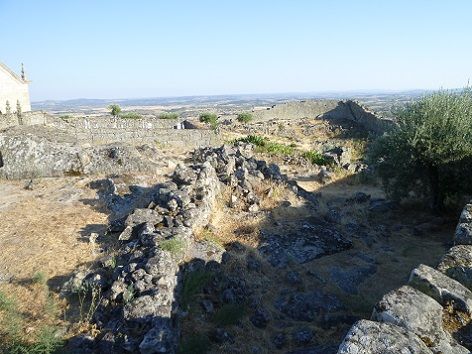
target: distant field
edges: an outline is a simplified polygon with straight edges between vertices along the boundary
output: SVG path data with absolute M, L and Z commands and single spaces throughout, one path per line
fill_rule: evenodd
M 86 114 L 101 113 L 109 104 L 116 103 L 124 108 L 144 112 L 170 110 L 186 115 L 191 115 L 198 111 L 207 109 L 216 110 L 220 113 L 229 114 L 256 107 L 262 107 L 295 100 L 320 99 L 356 99 L 373 110 L 385 116 L 391 116 L 392 107 L 403 105 L 423 95 L 428 91 L 417 90 L 404 92 L 386 93 L 361 93 L 357 92 L 345 93 L 291 94 L 257 95 L 235 95 L 201 96 L 174 97 L 131 99 L 78 99 L 63 101 L 44 101 L 31 103 L 33 110 L 43 110 L 55 113 L 79 113 Z

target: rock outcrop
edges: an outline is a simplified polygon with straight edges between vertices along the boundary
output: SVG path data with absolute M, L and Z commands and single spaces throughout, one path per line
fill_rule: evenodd
M 133 146 L 117 143 L 93 147 L 80 145 L 75 138 L 64 131 L 58 129 L 38 125 L 33 129 L 29 126 L 18 126 L 0 132 L 0 178 L 15 179 L 43 177 L 72 176 L 113 172 L 119 174 L 133 172 L 152 172 L 161 167 L 163 162 L 159 160 L 160 153 L 156 148 L 149 145 Z
M 456 245 L 450 249 L 441 261 L 436 269 L 423 265 L 418 266 L 411 273 L 408 284 L 386 294 L 374 308 L 371 319 L 376 322 L 362 320 L 354 324 L 339 348 L 338 353 L 437 353 L 470 353 L 472 343 L 468 339 L 471 320 L 472 302 L 471 286 L 472 282 L 472 235 L 470 231 L 472 227 L 472 204 L 467 204 L 462 213 L 456 231 L 454 241 Z

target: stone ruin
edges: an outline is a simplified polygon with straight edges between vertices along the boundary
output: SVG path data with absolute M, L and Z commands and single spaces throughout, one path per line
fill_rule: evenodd
M 179 338 L 179 313 L 186 310 L 181 307 L 183 270 L 178 266 L 186 259 L 194 259 L 186 271 L 217 269 L 219 263 L 225 261 L 225 250 L 210 242 L 194 240 L 194 232 L 208 223 L 221 183 L 234 186 L 249 206 L 258 205 L 258 200 L 246 189 L 247 181 L 253 178 L 288 182 L 276 166 L 253 159 L 245 144 L 234 147 L 208 148 L 195 151 L 192 164 L 177 166 L 169 181 L 155 186 L 148 194 L 147 207 L 134 209 L 130 214 L 110 220 L 108 232 L 121 242 L 117 257 L 120 265 L 110 273 L 110 258 L 105 258 L 93 269 L 78 271 L 63 288 L 64 292 L 98 288 L 104 296 L 94 316 L 95 323 L 103 333 L 96 339 L 84 335 L 72 339 L 71 344 L 77 353 L 122 353 L 137 352 L 145 354 L 176 352 Z M 470 353 L 472 337 L 466 318 L 470 318 L 472 305 L 472 204 L 467 204 L 462 213 L 455 234 L 455 244 L 442 259 L 436 269 L 421 264 L 412 271 L 407 284 L 386 294 L 375 307 L 370 320 L 360 320 L 352 326 L 338 349 L 339 354 L 368 353 Z M 110 201 L 116 199 L 113 183 L 109 180 L 102 183 L 102 193 Z M 459 321 L 464 321 L 452 331 L 444 324 L 448 321 Z M 298 195 L 307 198 L 310 194 L 292 185 Z M 177 250 L 169 248 L 169 244 L 179 245 Z M 311 196 L 311 202 L 316 203 L 316 196 Z M 255 315 L 264 320 L 264 314 Z

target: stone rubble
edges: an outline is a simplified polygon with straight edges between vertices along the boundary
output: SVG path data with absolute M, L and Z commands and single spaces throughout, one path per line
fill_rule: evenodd
M 432 353 L 439 354 L 448 353 L 455 354 L 470 353 L 471 345 L 469 330 L 472 300 L 472 204 L 467 204 L 462 212 L 454 238 L 455 245 L 445 255 L 436 269 L 421 264 L 411 272 L 408 285 L 403 286 L 386 294 L 374 308 L 371 321 L 365 320 L 359 321 L 353 325 L 338 349 L 338 354 L 371 353 Z M 444 313 L 461 313 L 467 317 L 462 319 L 461 325 L 451 333 L 446 330 L 448 320 Z
M 266 178 L 281 182 L 285 180 L 278 167 L 255 159 L 250 145 L 242 144 L 234 147 L 206 148 L 196 150 L 193 155 L 193 162 L 189 165 L 177 165 L 169 181 L 153 188 L 147 208 L 137 208 L 124 217 L 110 222 L 109 231 L 111 235 L 102 237 L 116 237 L 121 245 L 114 261 L 105 260 L 96 269 L 80 269 L 64 287 L 63 292 L 91 291 L 98 288 L 103 297 L 92 319 L 102 333 L 92 342 L 86 335 L 71 341 L 77 353 L 102 352 L 124 353 L 135 352 L 148 354 L 157 353 L 175 353 L 179 334 L 175 315 L 184 309 L 179 309 L 179 276 L 183 276 L 179 267 L 185 258 L 199 258 L 210 268 L 213 261 L 224 262 L 228 255 L 224 250 L 193 238 L 194 230 L 207 226 L 221 183 L 230 185 L 237 200 L 243 202 L 249 211 L 257 210 L 259 202 L 253 191 L 253 183 Z M 220 279 L 221 298 L 224 303 L 232 303 L 248 298 L 243 279 L 229 279 Z M 267 311 L 260 307 L 251 319 L 256 326 L 264 327 L 269 320 Z M 113 201 L 116 190 L 111 186 L 106 198 Z M 213 304 L 207 301 L 201 305 L 209 312 L 213 312 Z M 231 339 L 222 333 L 214 335 L 222 341 Z M 249 267 L 257 271 L 257 259 Z M 203 266 L 194 260 L 193 269 Z

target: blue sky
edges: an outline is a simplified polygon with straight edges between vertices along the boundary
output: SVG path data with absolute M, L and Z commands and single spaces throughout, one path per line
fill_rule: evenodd
M 472 76 L 472 0 L 323 0 L 250 0 L 218 1 L 74 0 L 0 0 L 0 60 L 16 71 L 23 61 L 31 80 L 31 100 L 83 98 L 123 98 L 213 94 L 297 92 L 339 91 L 369 89 L 395 90 L 425 88 L 430 89 L 463 87 Z

